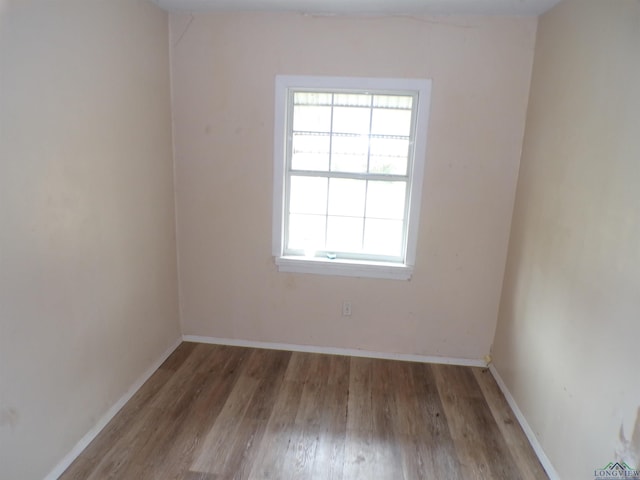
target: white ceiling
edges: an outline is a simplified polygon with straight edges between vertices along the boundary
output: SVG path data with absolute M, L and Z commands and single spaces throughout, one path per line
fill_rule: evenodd
M 463 14 L 496 15 L 539 15 L 557 4 L 560 0 L 153 0 L 159 7 L 172 11 L 181 10 L 201 12 L 210 11 L 267 11 L 280 12 L 285 11 L 306 13 L 329 14 Z

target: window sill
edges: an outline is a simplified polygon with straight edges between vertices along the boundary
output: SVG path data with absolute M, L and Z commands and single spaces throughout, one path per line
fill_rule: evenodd
M 275 262 L 280 272 L 305 273 L 325 275 L 372 278 L 391 279 L 400 280 L 410 280 L 413 272 L 413 267 L 402 264 L 391 263 L 337 259 L 333 260 L 317 258 L 285 256 L 275 257 Z

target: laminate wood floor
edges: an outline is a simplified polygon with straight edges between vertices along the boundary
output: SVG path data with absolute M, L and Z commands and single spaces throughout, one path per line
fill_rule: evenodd
M 490 373 L 486 369 L 201 344 L 185 342 L 172 354 L 60 478 L 64 480 L 143 479 L 217 480 L 238 479 L 319 479 L 366 480 L 455 479 L 528 480 L 548 478 Z

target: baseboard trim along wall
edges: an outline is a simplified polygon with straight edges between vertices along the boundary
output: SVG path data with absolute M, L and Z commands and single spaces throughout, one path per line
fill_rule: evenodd
M 547 474 L 550 480 L 561 480 L 559 475 L 553 466 L 550 460 L 547 456 L 539 442 L 533 430 L 527 421 L 504 382 L 497 371 L 493 364 L 490 364 L 489 369 L 508 403 L 522 428 L 536 454 Z
M 410 354 L 378 352 L 356 349 L 291 344 L 253 341 L 192 335 L 184 335 L 183 340 L 187 342 L 193 342 L 223 345 L 247 347 L 289 351 L 339 355 L 359 357 L 430 363 L 480 367 L 486 368 L 486 363 L 482 360 L 436 356 L 429 356 Z
M 153 374 L 183 341 L 212 344 L 314 353 L 394 360 L 478 367 L 487 367 L 486 363 L 482 360 L 467 359 L 463 358 L 382 352 L 377 352 L 357 349 L 265 342 L 191 335 L 186 335 L 174 342 L 100 419 L 49 473 L 43 480 L 57 480 L 89 444 Z M 541 463 L 551 480 L 560 480 L 560 477 L 542 448 L 535 435 L 495 367 L 493 363 L 488 367 L 509 404 Z
M 182 342 L 182 338 L 179 338 L 159 357 L 117 401 L 99 420 L 80 440 L 69 452 L 49 473 L 43 480 L 57 480 L 64 472 L 91 442 L 104 428 L 109 422 L 133 396 Z

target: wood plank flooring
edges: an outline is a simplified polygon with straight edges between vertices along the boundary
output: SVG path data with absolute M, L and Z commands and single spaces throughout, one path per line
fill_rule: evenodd
M 173 353 L 59 479 L 63 480 L 144 479 L 205 480 L 339 479 L 344 480 L 482 479 L 535 480 L 548 478 L 490 373 L 485 369 L 190 343 L 185 342 Z

